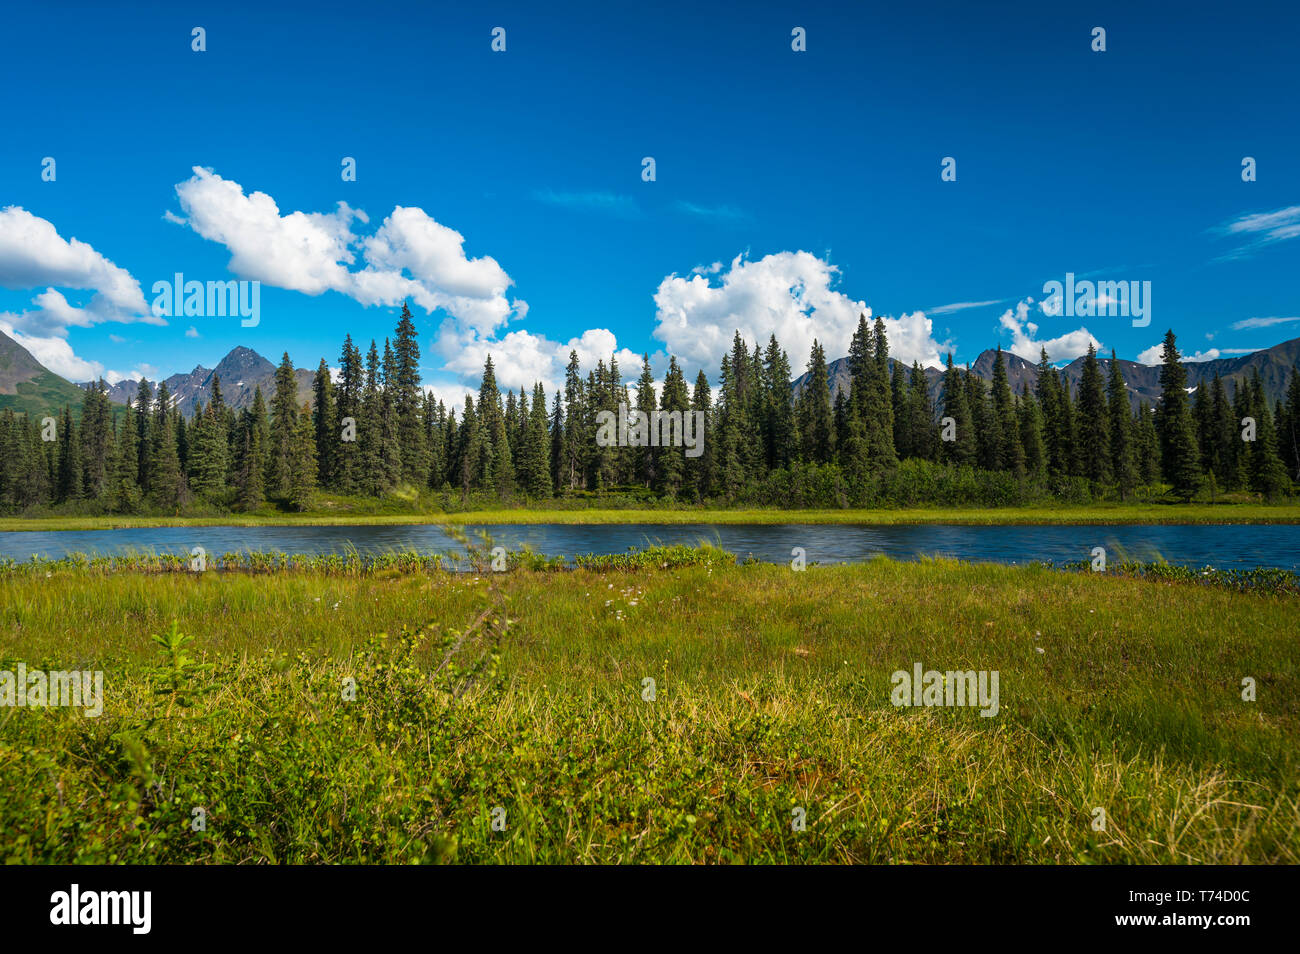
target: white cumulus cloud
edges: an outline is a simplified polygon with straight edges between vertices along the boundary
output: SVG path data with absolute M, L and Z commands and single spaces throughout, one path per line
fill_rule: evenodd
M 329 213 L 295 211 L 283 214 L 273 197 L 257 190 L 246 194 L 242 186 L 207 169 L 193 167 L 193 176 L 175 187 L 185 218 L 169 215 L 169 220 L 184 223 L 201 236 L 224 246 L 231 252 L 230 270 L 240 278 L 313 295 L 335 290 L 365 305 L 393 306 L 409 299 L 428 313 L 442 309 L 462 328 L 483 336 L 526 313 L 526 303 L 506 297 L 513 280 L 492 257 L 469 258 L 464 249 L 464 235 L 436 221 L 421 209 L 397 206 L 371 235 L 358 234 L 354 224 L 369 225 L 367 213 L 341 202 Z
M 657 324 L 653 336 L 664 342 L 668 353 L 678 355 L 687 371 L 703 368 L 713 376 L 723 354 L 730 351 L 737 330 L 748 345 L 765 346 L 773 333 L 790 358 L 793 374 L 803 373 L 815 338 L 823 345 L 830 360 L 845 355 L 861 314 L 872 318 L 871 308 L 835 289 L 839 269 L 809 252 L 784 252 L 769 254 L 754 262 L 739 254 L 725 269 L 719 263 L 693 269 L 688 276 L 672 274 L 664 278 L 654 296 Z M 938 366 L 945 346 L 934 340 L 931 321 L 922 311 L 884 319 L 892 357 L 908 363 Z
M 132 375 L 107 369 L 100 363 L 78 357 L 67 338 L 70 327 L 83 328 L 106 322 L 166 325 L 166 321 L 151 314 L 137 279 L 87 243 L 72 237 L 65 240 L 51 222 L 14 205 L 0 210 L 0 286 L 17 290 L 35 290 L 30 309 L 0 313 L 0 329 L 29 351 L 38 362 L 55 373 L 77 382 L 103 376 L 112 383 Z M 80 303 L 74 303 L 62 289 L 91 293 Z
M 535 382 L 543 382 L 550 400 L 556 390 L 563 390 L 565 369 L 571 352 L 577 352 L 584 381 L 588 372 L 594 370 L 598 361 L 610 362 L 611 356 L 618 362 L 623 380 L 634 379 L 640 372 L 641 356 L 618 346 L 616 336 L 606 329 L 591 329 L 563 343 L 523 329 L 510 332 L 499 338 L 465 335 L 455 344 L 446 360 L 443 370 L 457 376 L 466 386 L 476 389 L 487 355 L 491 355 L 498 384 L 503 390 L 517 391 L 522 387 L 530 393 Z M 448 330 L 444 327 L 438 347 L 446 347 Z
M 612 354 L 627 368 L 640 358 L 619 346 L 613 333 L 594 328 L 564 343 L 521 327 L 506 328 L 528 316 L 527 302 L 507 295 L 514 281 L 498 261 L 490 256 L 471 257 L 465 250 L 465 236 L 418 208 L 398 206 L 368 235 L 358 227 L 371 223 L 366 213 L 340 202 L 333 213 L 282 212 L 275 200 L 264 192 L 250 191 L 210 170 L 195 167 L 191 178 L 175 186 L 184 217 L 169 213 L 163 216 L 225 246 L 231 252 L 230 269 L 237 277 L 312 295 L 334 290 L 366 306 L 396 307 L 406 300 L 430 314 L 443 314 L 423 350 L 433 366 L 424 368 L 427 388 L 450 405 L 461 406 L 465 390 L 476 391 L 485 360 L 490 353 L 500 387 L 516 391 L 542 381 L 550 395 L 561 386 L 570 350 L 579 351 L 584 375 L 600 360 L 609 361 Z
M 1001 328 L 1011 333 L 1013 338 L 1007 350 L 1026 360 L 1036 363 L 1040 360 L 1042 349 L 1046 350 L 1052 362 L 1069 361 L 1086 354 L 1090 344 L 1099 351 L 1103 350 L 1102 343 L 1088 332 L 1087 328 L 1081 328 L 1053 338 L 1039 339 L 1039 325 L 1029 319 L 1033 298 L 1021 300 L 1013 309 L 1007 309 L 999 319 Z
M 167 324 L 150 313 L 138 281 L 91 246 L 75 238 L 64 239 L 52 223 L 15 205 L 0 210 L 0 286 L 16 290 L 41 289 L 32 300 L 34 307 L 21 313 L 5 315 L 12 326 L 35 335 L 65 337 L 69 327 L 87 327 L 104 322 Z M 60 289 L 73 289 L 92 292 L 85 304 L 73 304 Z

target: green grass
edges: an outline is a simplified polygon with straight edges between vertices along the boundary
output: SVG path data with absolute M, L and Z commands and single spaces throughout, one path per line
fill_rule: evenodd
M 357 572 L 308 567 L 270 572 L 125 572 L 69 563 L 0 572 L 0 667 L 104 668 L 106 714 L 95 720 L 64 710 L 0 709 L 0 858 L 44 862 L 732 862 L 1295 863 L 1300 860 L 1300 784 L 1296 776 L 1300 702 L 1296 633 L 1300 596 L 1103 575 L 935 561 L 826 567 L 737 566 L 719 552 L 674 550 L 579 570 L 464 574 L 383 565 Z M 1001 710 L 994 719 L 967 708 L 893 708 L 889 674 L 919 661 L 927 668 L 999 670 Z M 174 622 L 192 643 L 155 644 Z M 1241 680 L 1256 679 L 1258 701 L 1242 701 Z M 193 807 L 206 808 L 206 831 L 191 831 Z M 806 810 L 807 831 L 791 830 L 793 808 Z M 643 679 L 656 680 L 656 700 L 642 701 Z M 1107 811 L 1105 832 L 1091 827 L 1096 807 Z M 345 678 L 356 679 L 356 700 L 342 699 Z M 496 808 L 505 809 L 505 831 L 490 826 Z
M 1300 524 L 1300 504 L 1229 503 L 1224 505 L 1134 503 L 1052 507 L 882 509 L 878 510 L 692 509 L 553 509 L 500 508 L 452 513 L 432 512 L 372 513 L 357 514 L 314 512 L 300 514 L 276 513 L 190 517 L 84 516 L 0 517 L 0 532 L 23 531 L 81 530 L 172 526 L 262 526 L 456 524 L 688 524 L 847 524 L 880 525 L 932 524 L 990 525 L 1224 524 L 1271 523 Z

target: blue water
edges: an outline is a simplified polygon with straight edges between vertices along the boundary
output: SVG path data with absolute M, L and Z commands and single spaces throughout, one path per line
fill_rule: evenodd
M 881 554 L 896 559 L 914 559 L 921 555 L 939 555 L 972 561 L 1008 563 L 1088 561 L 1093 547 L 1105 546 L 1110 563 L 1123 557 L 1148 560 L 1160 557 L 1171 563 L 1194 567 L 1238 568 L 1271 567 L 1300 571 L 1300 525 L 1100 526 L 886 526 L 789 524 L 775 525 L 495 525 L 468 530 L 487 529 L 496 543 L 513 550 L 526 546 L 544 555 L 611 554 L 655 544 L 711 542 L 743 557 L 781 563 L 790 562 L 792 548 L 803 547 L 808 563 L 860 562 Z M 252 550 L 318 554 L 355 549 L 363 554 L 411 549 L 441 553 L 459 547 L 434 525 L 401 526 L 140 528 L 90 531 L 0 532 L 0 556 L 26 561 L 34 555 L 55 558 L 74 552 L 111 556 L 136 550 L 188 554 L 193 546 L 202 546 L 211 558 L 230 551 Z

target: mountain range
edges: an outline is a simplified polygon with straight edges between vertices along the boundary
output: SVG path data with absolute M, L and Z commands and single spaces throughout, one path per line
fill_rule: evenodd
M 189 417 L 199 401 L 209 402 L 213 375 L 219 376 L 224 401 L 237 410 L 251 406 L 258 386 L 268 403 L 273 392 L 276 366 L 253 350 L 242 346 L 232 349 L 212 370 L 199 365 L 189 372 L 175 374 L 165 380 L 176 408 Z M 79 413 L 83 390 L 90 382 L 74 384 L 43 367 L 29 352 L 11 338 L 0 331 L 0 408 L 42 415 L 56 412 L 66 404 Z M 1185 364 L 1189 388 L 1193 390 L 1217 374 L 1224 379 L 1230 398 L 1236 384 L 1247 380 L 1258 369 L 1270 404 L 1284 397 L 1291 370 L 1300 363 L 1300 337 L 1251 354 Z M 1117 359 L 1134 408 L 1143 400 L 1152 406 L 1160 395 L 1159 367 Z M 1019 395 L 1026 383 L 1032 393 L 1037 377 L 1037 365 L 1004 350 L 1003 355 L 1011 388 Z M 846 356 L 828 363 L 832 400 L 850 385 L 849 360 Z M 109 388 L 110 400 L 121 405 L 134 400 L 138 383 L 129 378 Z M 996 353 L 986 349 L 970 367 L 983 380 L 991 380 Z M 295 369 L 299 402 L 310 400 L 313 370 Z M 930 397 L 939 406 L 943 372 L 929 367 L 925 372 Z M 1078 387 L 1085 359 L 1078 357 L 1062 369 L 1074 389 Z M 795 396 L 804 388 L 809 375 L 802 374 L 791 383 Z
M 213 376 L 218 377 L 224 402 L 237 410 L 252 406 L 257 388 L 261 388 L 264 399 L 268 404 L 274 391 L 275 365 L 251 349 L 241 346 L 231 350 L 212 370 L 198 365 L 191 372 L 175 374 L 164 380 L 175 407 L 185 416 L 192 416 L 199 402 L 206 404 L 210 401 Z M 109 388 L 110 401 L 124 404 L 134 400 L 138 387 L 138 381 L 127 379 Z M 314 372 L 304 369 L 295 369 L 299 404 L 311 399 Z M 87 387 L 90 382 L 82 382 L 80 387 Z
M 1300 361 L 1300 337 L 1251 354 L 1195 362 L 1184 362 L 1190 391 L 1213 379 L 1216 373 L 1223 379 L 1227 396 L 1231 399 L 1238 383 L 1248 381 L 1255 370 L 1259 370 L 1266 397 L 1271 405 L 1284 398 L 1290 376 Z M 1160 396 L 1160 366 L 1145 365 L 1123 359 L 1117 359 L 1134 411 L 1143 401 L 1153 407 Z M 1036 392 L 1037 364 L 1003 350 L 1009 384 L 1014 393 L 1020 394 L 1026 385 L 1031 393 Z M 849 359 L 845 357 L 829 363 L 827 367 L 832 403 L 842 388 L 847 394 L 851 381 Z M 973 373 L 986 381 L 991 381 L 996 355 L 995 350 L 986 350 L 980 354 L 971 366 Z M 940 406 L 943 371 L 926 367 L 927 389 L 936 409 Z M 1085 358 L 1080 356 L 1061 369 L 1076 394 L 1081 380 Z M 805 373 L 794 380 L 792 387 L 796 396 L 803 389 L 809 376 Z M 1109 358 L 1099 357 L 1104 376 L 1109 373 Z

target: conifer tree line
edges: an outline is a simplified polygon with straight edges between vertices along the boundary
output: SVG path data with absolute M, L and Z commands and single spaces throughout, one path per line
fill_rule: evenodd
M 337 379 L 323 358 L 314 375 L 311 400 L 300 404 L 292 360 L 283 354 L 269 401 L 258 388 L 251 406 L 237 412 L 224 402 L 218 376 L 212 376 L 208 399 L 186 420 L 165 385 L 140 381 L 133 403 L 115 414 L 102 380 L 87 388 L 79 419 L 65 406 L 49 421 L 7 411 L 0 415 L 0 509 L 9 514 L 60 504 L 105 512 L 178 512 L 193 505 L 252 511 L 268 503 L 306 510 L 318 491 L 375 498 L 401 490 L 508 501 L 597 494 L 733 503 L 834 506 L 923 503 L 1010 503 L 1041 499 L 1129 499 L 1141 488 L 1162 485 L 1179 498 L 1246 490 L 1272 499 L 1292 493 L 1300 474 L 1300 375 L 1292 373 L 1285 397 L 1270 408 L 1258 373 L 1231 393 L 1218 376 L 1191 395 L 1172 330 L 1164 338 L 1160 401 L 1133 412 L 1114 352 L 1106 362 L 1090 348 L 1076 389 L 1042 352 L 1034 387 L 1013 393 L 1000 347 L 989 384 L 948 357 L 936 408 L 920 366 L 891 361 L 884 322 L 861 317 L 849 350 L 850 385 L 832 399 L 825 348 L 814 340 L 804 388 L 792 394 L 790 362 L 775 336 L 751 350 L 738 332 L 718 371 L 716 394 L 702 369 L 691 387 L 674 356 L 658 389 L 646 358 L 633 386 L 612 356 L 584 374 L 576 352 L 570 354 L 562 391 L 548 396 L 542 383 L 502 396 L 489 355 L 477 395 L 467 394 L 459 417 L 420 385 L 418 334 L 405 304 L 393 337 L 362 352 L 349 334 L 342 345 Z M 688 458 L 683 447 L 599 446 L 596 417 L 622 405 L 645 412 L 704 412 L 703 454 Z M 1245 418 L 1253 420 L 1253 440 L 1243 440 Z

